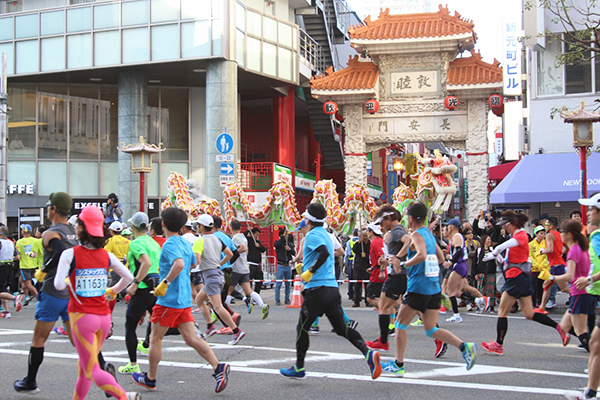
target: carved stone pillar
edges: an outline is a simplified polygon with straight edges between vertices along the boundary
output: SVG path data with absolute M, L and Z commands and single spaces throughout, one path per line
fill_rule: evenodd
M 349 104 L 343 106 L 343 111 L 345 127 L 345 139 L 344 144 L 345 160 L 346 194 L 348 194 L 348 190 L 352 184 L 358 184 L 366 187 L 367 183 L 367 164 L 366 147 L 362 130 L 362 104 Z
M 477 213 L 488 209 L 488 157 L 487 116 L 486 99 L 474 99 L 468 101 L 468 134 L 466 144 L 468 170 L 467 174 L 468 184 L 468 201 L 467 206 L 469 218 L 473 218 Z

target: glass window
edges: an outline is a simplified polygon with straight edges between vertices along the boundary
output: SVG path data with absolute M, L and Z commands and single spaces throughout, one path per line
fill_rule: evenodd
M 292 48 L 295 50 L 297 50 L 298 44 L 298 31 L 296 27 L 292 27 Z
M 153 168 L 151 173 L 146 175 L 147 193 L 148 197 L 159 197 L 159 179 L 160 173 L 159 166 L 158 162 L 153 162 Z M 164 190 L 163 196 L 166 196 L 166 186 Z
M 161 141 L 167 149 L 162 155 L 162 160 L 177 160 L 179 161 L 188 160 L 188 153 L 189 145 L 188 136 L 189 128 L 188 124 L 189 118 L 188 117 L 189 100 L 188 89 L 168 88 L 161 88 Z
M 245 29 L 245 7 L 241 4 L 236 2 L 236 28 L 242 31 L 246 30 Z
M 273 45 L 263 41 L 263 73 L 268 75 L 277 76 L 277 63 L 276 54 L 277 48 Z
M 120 34 L 118 30 L 108 31 L 94 33 L 94 66 L 112 65 L 116 65 L 120 63 Z
M 100 110 L 100 103 L 98 99 L 98 86 L 94 85 L 71 85 L 70 90 L 69 104 L 70 108 L 70 122 L 69 140 L 70 144 L 69 153 L 69 159 L 98 159 L 98 122 Z
M 41 54 L 41 70 L 44 71 L 65 70 L 65 42 L 64 37 L 60 37 L 46 38 L 41 40 L 41 45 L 42 49 Z
M 67 32 L 76 32 L 83 31 L 91 29 L 91 7 L 83 7 L 81 8 L 67 9 Z
M 127 26 L 144 24 L 148 24 L 148 1 L 146 0 L 141 1 L 127 2 L 122 3 L 122 26 Z
M 210 0 L 181 0 L 181 19 L 205 19 L 210 18 Z
M 196 21 L 198 22 L 184 23 L 182 25 L 182 58 L 197 57 L 206 57 L 210 56 L 210 35 L 209 33 L 210 21 Z
M 118 162 L 107 162 L 103 160 L 100 166 L 100 184 L 101 188 L 100 189 L 102 194 L 117 193 L 119 192 L 118 167 Z
M 19 16 L 15 17 L 15 38 L 17 39 L 21 38 L 36 37 L 38 36 L 38 14 L 34 14 L 30 15 Z
M 262 15 L 254 12 L 248 9 L 247 16 L 247 33 L 258 37 L 262 37 Z
M 263 34 L 262 36 L 263 38 L 276 43 L 277 41 L 277 21 L 273 19 L 266 16 L 264 16 L 263 21 L 264 26 L 263 30 Z
M 53 192 L 62 191 L 67 192 L 67 163 L 63 161 L 58 162 L 56 161 L 39 161 L 38 164 L 39 175 L 38 196 L 47 196 Z
M 12 110 L 8 115 L 8 159 L 35 159 L 36 139 L 35 131 L 36 127 L 36 115 L 35 111 L 36 105 L 36 92 L 35 85 L 16 85 L 9 86 L 8 91 L 8 97 Z
M 565 92 L 566 94 L 579 93 L 585 93 L 592 92 L 591 65 L 591 52 L 585 52 L 583 55 L 583 60 L 578 60 L 574 62 L 565 64 L 565 79 L 566 83 Z M 564 43 L 564 49 L 565 53 L 574 51 L 568 43 Z M 566 42 L 570 41 L 572 39 L 568 33 L 563 35 Z
M 161 22 L 172 21 L 177 21 L 179 17 L 179 0 L 151 0 L 151 23 Z
M 278 34 L 279 44 L 290 48 L 292 47 L 292 27 L 289 25 L 279 22 L 278 25 L 279 31 L 278 29 Z
M 245 52 L 245 37 L 244 33 L 238 30 L 236 30 L 236 60 L 239 66 L 244 67 L 245 65 L 245 58 L 244 60 Z
M 111 4 L 107 5 L 98 6 L 94 7 L 94 29 L 99 29 L 112 28 L 119 27 L 119 4 Z
M 262 53 L 261 46 L 262 44 L 260 40 L 251 37 L 247 37 L 247 44 L 248 48 L 247 55 L 247 68 L 257 72 L 261 72 L 261 65 Z
M 67 37 L 67 64 L 68 68 L 82 68 L 91 66 L 92 51 L 91 34 L 72 35 Z
M 72 197 L 81 196 L 98 196 L 98 162 L 69 162 L 69 169 L 70 174 L 69 179 L 69 193 Z
M 275 16 L 275 3 L 272 1 L 268 1 L 268 0 L 264 2 L 264 13 L 267 14 Z
M 60 34 L 64 33 L 64 11 L 56 11 L 54 12 L 41 13 L 41 35 L 45 35 Z
M 158 87 L 148 87 L 148 143 L 156 145 L 161 142 L 160 136 L 160 132 L 161 114 L 159 106 L 159 101 L 160 95 Z M 160 156 L 157 154 L 155 154 L 153 158 L 156 162 Z
M 223 15 L 223 7 L 228 3 L 221 1 L 223 0 L 212 0 L 212 17 L 215 18 L 221 18 Z
M 148 61 L 148 46 L 149 48 L 148 28 L 142 28 L 128 29 L 122 31 L 123 37 L 122 41 L 123 45 L 122 57 L 123 63 L 131 63 Z
M 563 93 L 563 71 L 562 66 L 557 66 L 557 56 L 562 53 L 562 42 L 556 38 L 552 39 L 547 37 L 546 42 L 546 48 L 537 52 L 537 95 L 555 95 Z
M 26 184 L 33 183 L 34 187 L 34 190 L 37 189 L 36 168 L 35 161 L 13 161 L 7 164 L 7 185 L 21 185 Z
M 166 182 L 171 172 L 178 172 L 187 180 L 189 172 L 187 163 L 173 163 L 175 162 L 167 163 L 163 162 L 160 166 L 160 182 Z M 161 196 L 166 196 L 166 186 L 161 184 Z
M 67 85 L 41 85 L 39 86 L 38 101 L 39 106 L 38 147 L 38 158 L 43 159 L 66 159 L 67 149 Z
M 14 18 L 10 17 L 8 18 L 4 18 L 0 19 L 0 40 L 12 40 L 13 38 L 13 19 Z
M 151 28 L 152 42 L 152 60 L 160 60 L 179 59 L 179 28 L 177 24 L 172 24 L 168 25 L 155 26 Z
M 290 50 L 282 48 L 278 48 L 278 76 L 282 79 L 292 81 L 292 53 Z
M 212 20 L 212 56 L 218 56 L 222 54 L 221 44 L 222 20 Z
M 38 72 L 39 64 L 39 49 L 38 40 L 37 39 L 33 40 L 21 41 L 16 43 L 16 73 L 25 73 Z
M 108 159 L 113 160 L 117 160 L 118 154 L 117 146 L 119 145 L 118 138 L 118 86 L 101 85 L 100 88 L 100 113 L 99 117 L 100 121 L 99 128 L 100 159 L 104 160 Z
M 14 51 L 13 44 L 11 41 L 10 43 L 6 43 L 0 44 L 0 53 L 6 53 L 7 55 L 7 74 L 12 75 L 10 74 L 14 74 Z

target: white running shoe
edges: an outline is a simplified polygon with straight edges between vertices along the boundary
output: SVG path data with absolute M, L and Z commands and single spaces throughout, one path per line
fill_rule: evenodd
M 580 390 L 582 391 L 568 391 L 564 393 L 565 398 L 569 399 L 570 400 L 595 400 L 598 398 L 596 397 L 586 397 L 585 390 Z
M 545 308 L 547 309 L 551 309 L 555 307 L 556 305 L 554 301 L 550 300 L 547 303 Z
M 447 319 L 446 318 L 446 322 L 457 323 L 462 323 L 463 321 L 460 315 L 461 314 L 454 314 L 453 316 Z
M 126 395 L 127 400 L 141 400 L 142 398 L 140 393 L 134 392 L 127 392 Z

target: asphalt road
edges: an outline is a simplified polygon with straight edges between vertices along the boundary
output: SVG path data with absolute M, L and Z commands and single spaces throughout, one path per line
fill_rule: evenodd
M 163 346 L 163 360 L 159 366 L 157 390 L 152 392 L 133 384 L 128 375 L 118 375 L 119 382 L 126 391 L 140 391 L 145 399 L 189 399 L 206 398 L 235 399 L 340 399 L 391 398 L 440 399 L 538 399 L 561 398 L 564 391 L 584 387 L 588 381 L 583 369 L 587 367 L 587 353 L 577 347 L 577 338 L 564 349 L 556 331 L 523 318 L 520 314 L 510 314 L 504 356 L 485 356 L 480 346 L 477 366 L 467 372 L 459 350 L 452 348 L 440 359 L 433 358 L 434 346 L 432 340 L 426 337 L 422 328 L 409 327 L 405 378 L 384 375 L 375 381 L 371 380 L 366 362 L 362 356 L 349 342 L 333 333 L 328 321 L 322 319 L 320 335 L 311 337 L 311 346 L 306 362 L 307 380 L 290 380 L 279 375 L 279 368 L 292 366 L 295 361 L 294 341 L 298 310 L 274 306 L 273 290 L 265 290 L 263 296 L 271 306 L 270 318 L 261 321 L 259 309 L 248 315 L 241 301 L 231 307 L 242 314 L 241 327 L 247 335 L 237 346 L 227 345 L 230 336 L 214 336 L 208 340 L 220 361 L 230 362 L 232 370 L 228 387 L 220 394 L 214 394 L 214 380 L 209 366 L 177 336 L 166 337 Z M 12 389 L 13 381 L 25 377 L 33 324 L 34 302 L 10 319 L 0 319 L 0 400 L 31 398 Z M 39 393 L 34 399 L 71 399 L 77 375 L 76 366 L 77 354 L 67 339 L 53 334 L 47 344 L 45 357 L 38 376 Z M 451 324 L 444 321 L 451 315 L 440 316 L 440 326 L 449 329 L 465 341 L 481 342 L 495 339 L 496 315 L 475 315 L 462 309 L 463 324 Z M 103 350 L 106 359 L 118 367 L 128 361 L 124 343 L 125 303 L 118 303 L 114 313 L 115 335 L 105 343 Z M 359 321 L 358 329 L 365 339 L 373 340 L 378 336 L 377 312 L 370 308 L 352 308 L 346 298 L 344 302 L 350 317 Z M 103 393 L 93 385 L 87 399 L 106 399 Z M 141 370 L 147 370 L 147 358 L 140 357 Z M 381 355 L 394 358 L 393 351 Z

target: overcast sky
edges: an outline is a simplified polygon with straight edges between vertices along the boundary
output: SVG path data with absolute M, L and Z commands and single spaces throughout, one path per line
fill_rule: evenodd
M 481 51 L 484 61 L 491 62 L 495 58 L 502 62 L 501 35 L 501 28 L 502 18 L 506 16 L 517 16 L 519 21 L 522 10 L 522 0 L 501 0 L 497 1 L 487 0 L 446 0 L 438 3 L 440 4 L 447 5 L 452 16 L 456 10 L 464 18 L 473 20 L 478 38 L 475 48 Z M 360 14 L 360 0 L 347 0 L 351 7 Z M 439 10 L 435 0 L 432 0 L 434 11 Z M 378 15 L 373 15 L 371 19 L 373 20 L 377 19 Z

